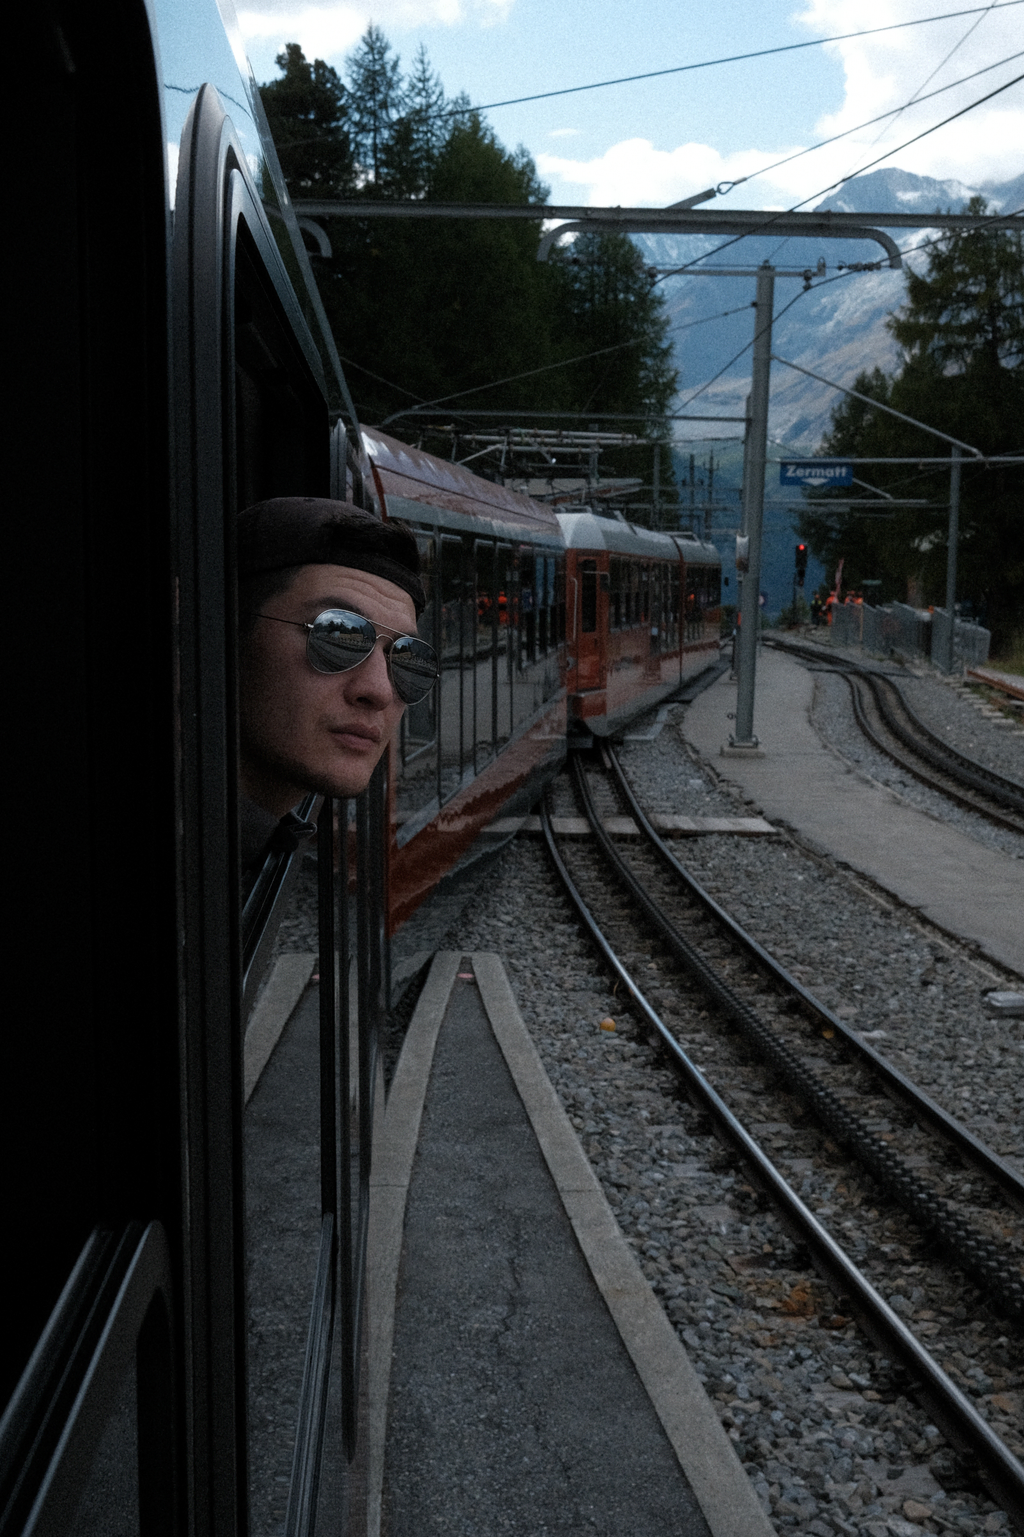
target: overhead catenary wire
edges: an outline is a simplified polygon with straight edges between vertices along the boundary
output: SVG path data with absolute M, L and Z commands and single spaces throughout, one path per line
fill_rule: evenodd
M 994 0 L 982 14 L 975 18 L 965 32 L 949 50 L 940 62 L 931 71 L 910 100 L 897 112 L 897 117 L 912 105 L 929 98 L 921 95 L 925 88 L 940 72 L 970 37 L 993 8 Z M 879 142 L 886 130 L 880 127 L 869 149 Z
M 472 387 L 428 401 L 419 400 L 419 405 L 414 409 L 428 409 L 487 390 L 535 376 L 558 368 L 572 365 L 641 345 L 646 338 L 638 336 L 621 343 L 544 365 L 510 376 Z M 750 307 L 745 304 L 720 313 L 669 327 L 669 331 L 682 331 L 739 313 Z M 383 426 L 400 416 L 410 414 L 413 407 L 408 410 L 397 412 L 385 419 Z
M 680 406 L 680 410 L 684 410 L 696 399 L 715 383 L 735 363 L 748 351 L 753 347 L 755 341 L 767 330 L 781 319 L 795 303 L 807 293 L 825 285 L 823 282 L 801 290 L 780 310 L 756 330 L 754 335 L 744 345 L 718 372 L 684 400 Z M 831 278 L 824 282 L 834 282 L 839 278 Z M 844 273 L 837 276 L 842 277 L 849 275 Z
M 1024 80 L 1022 73 L 914 136 L 900 145 L 886 151 L 858 170 L 831 182 L 787 209 L 770 213 L 760 225 L 752 229 L 747 229 L 672 271 L 669 275 L 679 275 L 747 238 L 762 234 L 786 214 L 796 212 L 809 203 L 840 186 L 877 164 L 944 127 Z
M 1009 64 L 1024 55 L 1024 49 L 996 61 L 924 95 L 918 94 L 898 106 L 850 128 L 792 153 L 741 177 L 719 183 L 717 191 L 721 195 L 771 171 L 839 141 L 875 124 L 898 116 L 913 106 L 918 105 L 994 70 Z M 861 174 L 857 170 L 850 175 Z
M 488 103 L 445 108 L 443 111 L 425 116 L 426 121 L 469 115 L 513 105 L 517 105 L 709 68 L 803 50 L 810 48 L 894 31 L 1021 4 L 1024 0 L 1001 0 L 1000 4 L 973 7 L 868 29 L 712 59 L 651 71 Z

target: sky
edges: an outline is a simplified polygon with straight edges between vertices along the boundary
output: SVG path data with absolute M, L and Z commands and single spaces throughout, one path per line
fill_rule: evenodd
M 903 143 L 1024 71 L 1024 19 L 1020 2 L 892 32 L 517 105 L 489 108 L 485 115 L 504 144 L 527 146 L 556 203 L 664 206 L 716 184 L 749 176 L 785 156 L 899 107 L 900 114 L 748 181 L 716 199 L 716 207 L 778 208 L 823 195 L 830 183 L 896 149 L 882 164 L 975 186 L 1008 181 L 1024 170 L 1024 81 L 906 149 Z M 729 0 L 699 7 L 685 0 L 410 0 L 238 0 L 238 18 L 258 81 L 275 78 L 274 54 L 289 40 L 340 68 L 370 21 L 380 26 L 406 63 L 422 43 L 450 96 L 463 89 L 481 107 L 517 97 L 890 25 L 968 8 L 973 0 Z M 921 103 L 914 97 L 952 86 Z

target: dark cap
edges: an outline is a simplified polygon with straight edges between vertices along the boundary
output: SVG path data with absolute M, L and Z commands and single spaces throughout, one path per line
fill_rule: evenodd
M 415 537 L 401 524 L 382 520 L 346 501 L 306 497 L 279 497 L 253 505 L 240 513 L 237 524 L 238 571 L 242 581 L 266 572 L 311 564 L 329 564 L 343 566 L 377 575 L 403 589 L 413 600 L 418 618 L 426 604 Z

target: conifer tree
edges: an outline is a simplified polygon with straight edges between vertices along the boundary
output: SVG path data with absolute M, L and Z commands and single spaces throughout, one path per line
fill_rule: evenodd
M 653 416 L 652 440 L 664 440 L 657 419 L 665 413 L 675 386 L 660 294 L 652 292 L 639 252 L 626 235 L 587 236 L 546 264 L 536 261 L 541 221 L 469 220 L 408 221 L 344 218 L 327 221 L 333 256 L 316 262 L 321 291 L 361 416 L 380 423 L 411 403 L 456 395 L 466 408 L 582 412 L 622 412 Z M 322 60 L 309 63 L 296 43 L 277 59 L 285 78 L 262 88 L 292 196 L 541 204 L 549 197 L 526 150 L 508 150 L 463 95 L 448 101 L 423 49 L 404 80 L 398 59 L 380 28 L 370 26 L 346 64 L 346 86 Z M 650 476 L 651 448 L 602 461 L 602 473 Z M 333 190 L 313 154 L 319 133 L 324 141 L 336 173 Z M 671 458 L 663 454 L 663 489 L 671 494 Z M 407 418 L 388 430 L 417 433 L 416 421 Z M 578 357 L 610 346 L 596 359 Z
M 383 187 L 384 159 L 392 128 L 402 111 L 404 91 L 399 59 L 380 28 L 371 23 L 347 63 L 349 103 L 349 119 L 361 186 L 369 195 L 379 195 Z
M 348 97 L 338 73 L 322 60 L 308 61 L 299 45 L 291 42 L 275 60 L 283 77 L 261 88 L 261 97 L 291 196 L 298 198 L 341 199 L 352 195 L 354 183 L 354 162 L 348 126 Z
M 1024 446 L 1024 246 L 1020 234 L 984 229 L 954 232 L 934 243 L 925 272 L 907 272 L 907 303 L 888 323 L 903 351 L 903 365 L 891 380 L 877 369 L 856 379 L 854 388 L 991 455 L 1019 453 Z M 814 498 L 799 522 L 802 535 L 829 568 L 843 554 L 847 579 L 854 586 L 866 578 L 882 579 L 882 600 L 914 598 L 934 605 L 944 601 L 949 470 L 878 464 L 863 476 L 898 497 L 926 497 L 932 508 L 902 510 L 883 522 L 827 510 L 828 494 Z M 958 563 L 958 601 L 994 630 L 994 646 L 1005 645 L 1024 614 L 1024 466 L 981 468 L 964 457 Z M 941 441 L 847 397 L 836 409 L 821 451 L 830 455 L 932 457 L 943 452 Z M 968 211 L 983 215 L 984 201 L 976 198 Z

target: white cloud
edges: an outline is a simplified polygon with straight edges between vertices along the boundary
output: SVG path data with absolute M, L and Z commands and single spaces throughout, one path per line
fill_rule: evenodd
M 691 142 L 670 150 L 658 150 L 649 140 L 636 138 L 615 143 L 601 155 L 588 160 L 574 160 L 542 153 L 536 157 L 541 176 L 586 188 L 590 205 L 666 206 L 722 182 L 737 178 L 779 157 L 779 152 L 770 153 L 745 151 L 725 156 L 709 145 Z
M 484 24 L 503 20 L 514 0 L 335 0 L 331 3 L 310 3 L 306 0 L 241 0 L 238 11 L 239 28 L 247 44 L 282 46 L 287 41 L 300 41 L 306 56 L 334 59 L 350 50 L 373 21 L 386 32 L 432 25 L 453 26 L 474 19 Z
M 902 105 L 918 92 L 929 93 L 1020 51 L 1024 43 L 1018 6 L 998 7 L 980 14 L 827 45 L 843 62 L 846 92 L 841 108 L 815 125 L 823 138 Z M 958 178 L 970 183 L 1005 180 L 1019 173 L 1024 152 L 1024 88 L 1024 82 L 898 153 L 893 163 L 906 170 L 943 179 Z M 939 95 L 808 159 L 822 185 L 829 175 L 842 175 L 967 106 L 1021 72 L 1024 60 L 1017 59 Z M 927 0 L 863 0 L 857 11 L 857 26 L 869 29 L 917 19 L 935 10 Z M 799 18 L 815 36 L 825 36 L 851 30 L 848 0 L 811 0 Z
M 832 136 L 907 103 L 917 92 L 930 93 L 1024 48 L 1021 21 L 1023 11 L 1015 6 L 949 21 L 825 45 L 843 61 L 846 91 L 840 109 L 817 122 L 811 143 Z M 738 180 L 805 145 L 722 154 L 708 144 L 688 143 L 672 149 L 659 149 L 648 139 L 621 140 L 590 160 L 577 160 L 541 153 L 536 158 L 543 177 L 562 184 L 564 200 L 587 201 L 593 205 L 665 205 L 723 181 Z M 737 190 L 731 206 L 788 206 L 817 194 L 831 183 L 868 164 L 1022 72 L 1024 59 L 1018 59 L 827 147 L 793 161 Z M 1024 87 L 1022 83 L 882 162 L 911 172 L 971 184 L 1006 181 L 1020 173 L 1024 152 Z M 861 0 L 854 25 L 867 29 L 927 16 L 932 0 Z M 835 35 L 851 28 L 850 0 L 810 0 L 799 19 L 813 36 Z M 584 189 L 582 197 L 569 198 L 564 187 Z

